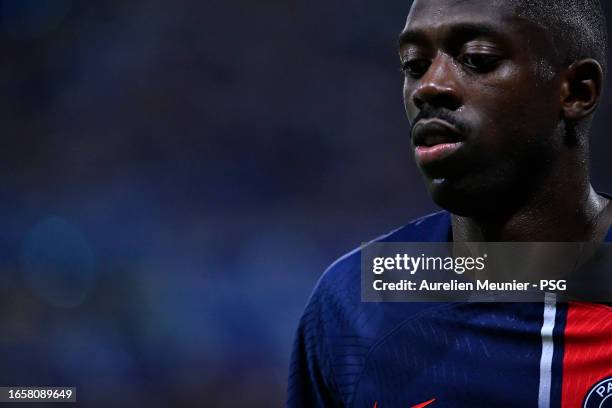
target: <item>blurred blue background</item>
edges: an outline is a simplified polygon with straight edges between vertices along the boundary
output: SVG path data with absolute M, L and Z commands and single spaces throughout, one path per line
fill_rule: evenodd
M 0 116 L 3 134 L 0 140 L 0 385 L 69 385 L 78 387 L 78 399 L 84 406 L 178 406 L 267 407 L 283 404 L 289 356 L 297 321 L 316 281 L 329 262 L 356 246 L 434 209 L 409 155 L 408 124 L 403 112 L 396 42 L 411 1 L 343 1 L 149 0 L 81 2 L 74 0 L 0 2 Z M 593 140 L 593 183 L 601 190 L 612 191 L 609 135 L 612 94 L 609 89 L 597 120 Z

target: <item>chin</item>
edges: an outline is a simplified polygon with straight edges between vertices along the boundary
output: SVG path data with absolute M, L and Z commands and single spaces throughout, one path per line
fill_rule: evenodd
M 477 208 L 474 202 L 468 198 L 467 194 L 461 192 L 456 189 L 445 179 L 437 179 L 430 181 L 428 189 L 433 200 L 439 207 L 456 215 L 464 217 L 471 217 L 480 213 L 481 209 Z
M 508 207 L 512 206 L 513 201 L 512 194 L 493 188 L 488 188 L 485 183 L 473 183 L 458 181 L 447 178 L 428 179 L 428 189 L 433 200 L 437 205 L 449 212 L 462 217 L 479 218 L 486 218 L 500 214 L 506 211 Z

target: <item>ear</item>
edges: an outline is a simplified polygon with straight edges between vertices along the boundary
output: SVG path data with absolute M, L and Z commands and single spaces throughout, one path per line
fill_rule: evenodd
M 571 121 L 578 121 L 591 114 L 596 108 L 599 102 L 602 91 L 603 81 L 603 69 L 600 63 L 593 59 L 585 59 L 575 62 L 565 70 L 561 91 L 561 105 L 564 118 Z

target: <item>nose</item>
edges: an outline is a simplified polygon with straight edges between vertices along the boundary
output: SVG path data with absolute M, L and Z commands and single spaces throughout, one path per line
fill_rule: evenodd
M 418 86 L 414 91 L 412 96 L 413 102 L 420 111 L 427 105 L 434 108 L 443 108 L 454 111 L 458 109 L 462 103 L 459 87 L 458 80 L 452 58 L 444 54 L 440 53 L 434 59 L 428 70 L 420 80 Z

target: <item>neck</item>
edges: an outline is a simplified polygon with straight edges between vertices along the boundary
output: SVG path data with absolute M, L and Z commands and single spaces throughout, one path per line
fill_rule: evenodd
M 609 200 L 597 194 L 590 185 L 587 174 L 582 177 L 576 177 L 576 173 L 567 170 L 565 175 L 559 174 L 553 179 L 562 181 L 554 184 L 547 180 L 541 185 L 549 187 L 538 189 L 539 194 L 532 194 L 517 208 L 505 214 L 493 214 L 476 217 L 464 217 L 456 215 L 452 216 L 453 240 L 460 242 L 505 242 L 509 241 L 544 242 L 600 242 L 604 240 L 609 228 L 612 217 L 612 207 Z

